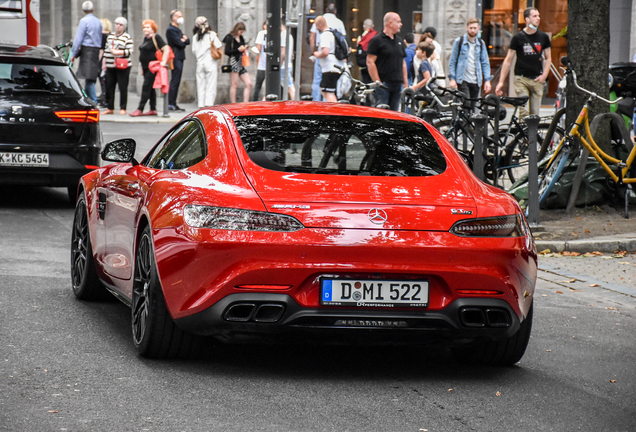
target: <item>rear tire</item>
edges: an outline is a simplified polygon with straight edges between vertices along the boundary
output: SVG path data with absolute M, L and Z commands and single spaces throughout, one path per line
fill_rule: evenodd
M 97 275 L 90 238 L 89 225 L 84 192 L 82 192 L 79 197 L 75 206 L 75 211 L 72 229 L 71 248 L 71 274 L 72 288 L 75 295 L 78 299 L 85 300 L 103 300 L 109 297 L 109 293 L 103 286 Z
M 176 326 L 167 309 L 162 289 L 158 278 L 150 229 L 147 225 L 143 231 L 138 241 L 131 306 L 132 312 L 132 327 L 133 341 L 140 355 L 147 358 L 173 358 L 178 357 L 187 358 L 193 356 L 198 345 L 194 336 L 186 333 Z
M 528 314 L 521 324 L 519 330 L 514 335 L 507 339 L 498 341 L 489 341 L 477 343 L 469 346 L 455 347 L 452 350 L 453 355 L 457 361 L 465 364 L 478 365 L 501 366 L 511 366 L 518 362 L 523 356 L 528 345 L 532 327 L 533 315 L 533 305 L 531 305 Z

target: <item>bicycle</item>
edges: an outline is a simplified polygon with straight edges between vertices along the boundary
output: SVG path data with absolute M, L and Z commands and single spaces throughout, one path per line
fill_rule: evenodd
M 347 103 L 355 105 L 367 105 L 367 102 L 371 102 L 371 97 L 376 88 L 388 89 L 386 86 L 379 82 L 369 83 L 365 83 L 354 78 L 351 74 L 349 67 L 342 67 L 338 65 L 333 65 L 336 69 L 340 70 L 341 74 L 345 74 L 349 78 L 353 84 L 353 86 L 346 97 L 341 98 L 338 102 L 341 103 Z M 386 108 L 383 106 L 378 106 L 381 108 Z
M 68 42 L 57 45 L 54 49 L 57 54 L 64 62 L 66 64 L 70 67 L 72 66 L 71 61 L 71 56 L 73 41 Z
M 622 144 L 628 152 L 628 157 L 624 160 L 620 158 L 620 147 L 615 144 L 616 157 L 610 156 L 601 149 L 595 141 L 590 127 L 589 112 L 592 103 L 597 100 L 610 104 L 617 103 L 626 98 L 622 96 L 615 100 L 608 100 L 578 85 L 576 73 L 565 56 L 561 61 L 566 67 L 566 74 L 571 76 L 575 87 L 589 96 L 580 112 L 576 121 L 572 124 L 567 133 L 559 142 L 550 156 L 543 170 L 539 176 L 539 206 L 544 208 L 555 185 L 559 180 L 566 169 L 575 160 L 570 155 L 575 153 L 576 144 L 581 143 L 584 149 L 597 161 L 607 174 L 606 180 L 610 189 L 617 191 L 625 186 L 625 216 L 628 217 L 627 209 L 628 205 L 628 194 L 632 184 L 636 183 L 636 164 L 632 164 L 636 158 L 636 148 L 631 140 L 619 115 L 614 113 L 601 113 L 593 120 L 593 124 L 599 116 L 618 117 L 617 125 L 622 137 Z M 550 144 L 547 138 L 542 144 L 539 155 L 541 157 L 547 154 Z M 560 121 L 560 117 L 555 115 L 551 127 Z M 584 134 L 579 130 L 584 127 Z M 610 167 L 609 163 L 614 164 L 614 168 Z

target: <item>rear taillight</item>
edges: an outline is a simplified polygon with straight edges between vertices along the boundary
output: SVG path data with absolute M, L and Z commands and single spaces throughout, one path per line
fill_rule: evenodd
M 520 237 L 526 234 L 526 227 L 523 219 L 521 215 L 511 215 L 507 216 L 493 217 L 488 218 L 474 219 L 459 221 L 452 226 L 450 232 L 456 235 L 471 237 Z
M 99 110 L 74 110 L 70 111 L 56 111 L 55 113 L 58 117 L 64 121 L 69 122 L 80 122 L 95 123 L 99 121 Z

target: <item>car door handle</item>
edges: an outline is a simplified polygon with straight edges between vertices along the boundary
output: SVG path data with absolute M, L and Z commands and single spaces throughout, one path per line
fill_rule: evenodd
M 137 183 L 130 183 L 127 185 L 127 189 L 131 191 L 135 191 L 139 190 L 139 184 Z

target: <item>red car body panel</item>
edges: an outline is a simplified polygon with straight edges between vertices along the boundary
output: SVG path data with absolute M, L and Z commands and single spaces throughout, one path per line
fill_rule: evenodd
M 505 299 L 520 320 L 527 314 L 532 302 L 537 270 L 536 253 L 531 234 L 520 237 L 461 237 L 448 231 L 459 220 L 523 213 L 516 202 L 506 193 L 479 181 L 438 131 L 427 125 L 448 161 L 447 170 L 440 175 L 425 177 L 330 176 L 281 172 L 264 169 L 252 162 L 243 147 L 232 117 L 262 115 L 321 115 L 374 117 L 425 123 L 414 117 L 396 112 L 336 104 L 289 102 L 283 103 L 261 103 L 229 105 L 201 110 L 188 117 L 196 116 L 205 128 L 209 155 L 201 162 L 185 170 L 162 170 L 122 163 L 107 165 L 85 176 L 81 182 L 86 194 L 93 252 L 100 276 L 109 288 L 125 299 L 131 299 L 136 241 L 143 220 L 147 220 L 152 229 L 157 268 L 169 312 L 175 320 L 200 313 L 230 294 L 246 292 L 241 286 L 261 285 L 250 292 L 285 293 L 305 308 L 327 308 L 320 305 L 319 278 L 324 275 L 369 279 L 383 277 L 408 280 L 428 280 L 430 289 L 429 311 L 442 310 L 458 298 L 471 297 L 470 291 L 489 291 L 473 296 Z M 194 228 L 184 222 L 184 207 L 191 204 L 265 211 L 293 216 L 306 227 L 294 232 L 237 231 Z M 385 210 L 388 219 L 382 226 L 370 221 L 367 213 L 374 208 Z M 100 203 L 106 206 L 107 218 L 99 218 Z

